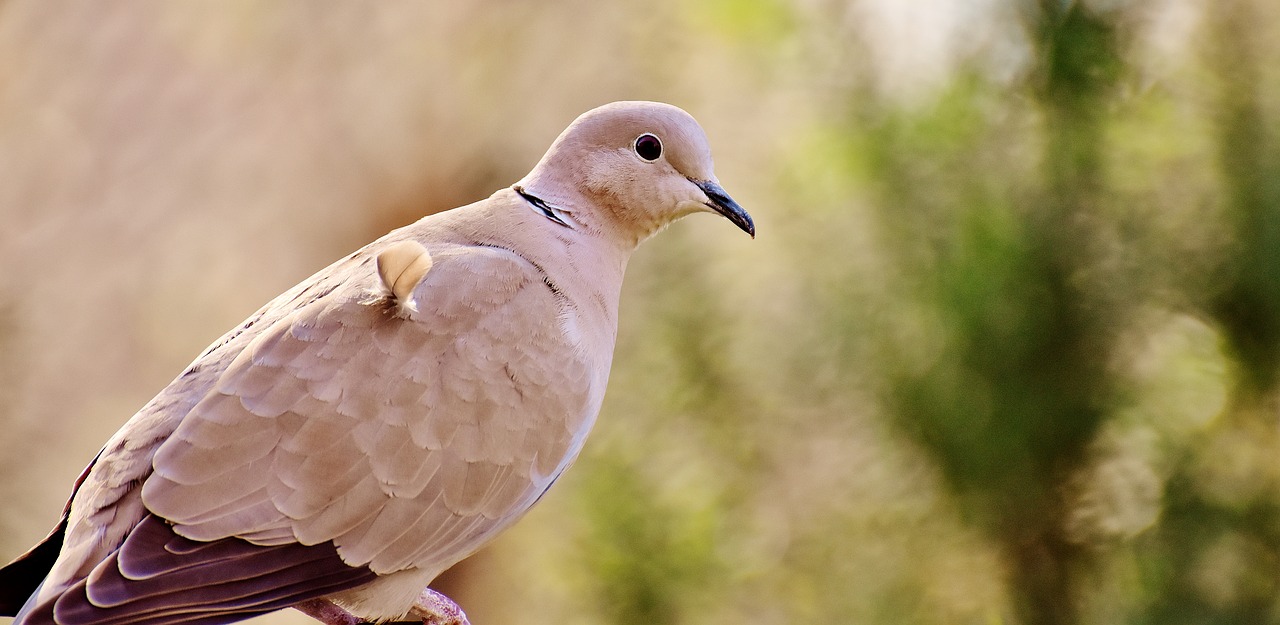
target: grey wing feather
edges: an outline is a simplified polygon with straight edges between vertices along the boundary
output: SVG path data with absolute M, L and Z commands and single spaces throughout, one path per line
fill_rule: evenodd
M 149 514 L 135 527 L 120 548 L 95 567 L 91 574 L 51 601 L 35 606 L 22 620 L 23 625 L 108 625 L 169 624 L 190 622 L 227 623 L 287 607 L 305 600 L 364 585 L 377 577 L 366 568 L 345 566 L 332 545 L 306 547 L 298 544 L 262 547 L 235 538 L 205 543 L 192 541 L 175 534 L 167 523 Z
M 587 368 L 559 327 L 560 303 L 527 262 L 507 252 L 488 248 L 464 248 L 434 253 L 435 262 L 414 290 L 414 310 L 392 314 L 367 296 L 378 278 L 371 267 L 357 285 L 329 292 L 258 333 L 231 362 L 210 393 L 198 402 L 154 457 L 155 472 L 142 491 L 148 509 L 175 523 L 179 534 L 202 541 L 236 536 L 268 545 L 290 535 L 305 545 L 334 541 L 346 562 L 382 573 L 410 568 L 447 567 L 521 514 L 556 476 L 586 420 Z

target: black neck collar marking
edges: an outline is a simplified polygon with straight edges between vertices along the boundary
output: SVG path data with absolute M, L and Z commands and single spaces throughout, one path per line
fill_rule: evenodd
M 512 189 L 517 193 L 534 208 L 540 212 L 545 217 L 551 221 L 564 227 L 572 229 L 572 226 L 561 217 L 558 211 L 545 201 L 527 192 L 520 186 L 516 186 Z

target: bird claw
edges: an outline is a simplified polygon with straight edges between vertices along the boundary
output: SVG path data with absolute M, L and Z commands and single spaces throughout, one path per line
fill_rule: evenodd
M 296 609 L 326 625 L 363 625 L 362 621 L 342 608 L 324 599 L 313 599 L 292 606 Z
M 421 619 L 422 625 L 471 625 L 462 609 L 453 601 L 444 595 L 427 587 L 419 596 L 410 610 L 408 616 L 415 619 Z
M 397 621 L 397 623 L 411 623 L 420 622 L 424 625 L 471 625 L 462 609 L 445 595 L 428 588 L 421 593 L 406 615 L 411 621 Z M 326 625 L 365 625 L 363 621 L 340 607 L 324 599 L 315 599 L 292 606 L 296 609 L 320 621 Z

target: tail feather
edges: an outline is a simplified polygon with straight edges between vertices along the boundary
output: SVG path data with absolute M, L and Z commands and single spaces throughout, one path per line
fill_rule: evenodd
M 40 543 L 7 565 L 0 569 L 0 616 L 15 616 L 27 600 L 36 590 L 49 572 L 58 556 L 63 542 L 67 522 L 65 516 L 57 527 Z
M 0 616 L 16 616 L 18 612 L 39 587 L 53 566 L 61 550 L 68 524 L 69 513 L 75 494 L 101 455 L 101 450 L 83 470 L 74 483 L 72 493 L 65 506 L 59 524 L 41 542 L 27 552 L 0 569 Z

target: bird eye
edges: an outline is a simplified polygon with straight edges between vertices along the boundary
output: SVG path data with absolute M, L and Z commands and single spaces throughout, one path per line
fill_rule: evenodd
M 660 157 L 662 153 L 662 143 L 655 135 L 647 133 L 638 137 L 635 142 L 634 147 L 635 152 L 643 159 L 647 161 L 654 161 Z

